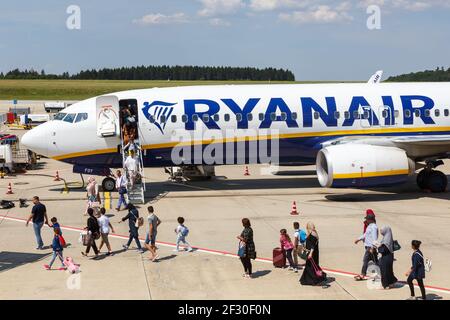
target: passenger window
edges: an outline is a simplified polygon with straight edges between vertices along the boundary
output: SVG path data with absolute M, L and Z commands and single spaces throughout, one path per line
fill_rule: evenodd
M 263 113 L 259 113 L 259 120 L 262 121 L 264 120 L 264 114 Z
M 415 112 L 414 113 L 416 117 L 420 117 L 420 114 L 421 116 L 420 110 L 415 110 Z
M 410 118 L 411 116 L 411 111 L 409 110 L 405 110 L 404 113 L 405 118 Z
M 398 118 L 399 116 L 399 112 L 400 111 L 396 110 L 394 112 L 394 118 Z
M 184 123 L 188 122 L 188 116 L 186 115 L 182 115 L 181 118 L 182 122 Z
M 77 114 L 67 114 L 67 115 L 63 120 L 64 122 L 73 123 L 75 119 L 76 115 Z
M 54 120 L 61 120 L 68 114 L 64 113 L 58 113 L 54 116 Z
M 354 111 L 353 113 L 353 117 L 356 119 L 359 119 L 359 112 L 358 111 Z
M 450 113 L 449 110 L 450 109 L 445 109 L 444 112 L 444 116 L 448 117 Z
M 319 113 L 318 112 L 314 112 L 314 119 L 317 119 L 315 120 L 319 119 Z
M 286 121 L 287 119 L 287 114 L 283 112 L 281 114 L 281 119 L 282 121 Z
M 270 114 L 270 118 L 272 121 L 276 121 L 276 117 L 277 118 L 275 113 L 272 113 Z
M 224 117 L 225 122 L 229 122 L 230 120 L 230 115 L 229 114 L 225 114 Z
M 440 116 L 440 111 L 441 110 L 437 109 L 435 111 L 435 116 L 438 117 Z
M 344 114 L 344 118 L 348 120 L 349 118 L 350 120 L 350 113 L 347 111 L 345 111 Z
M 79 115 L 78 113 L 75 121 L 76 123 L 87 120 L 88 118 L 88 113 L 79 113 Z
M 291 113 L 291 116 L 292 120 L 297 120 L 298 116 L 296 112 L 292 112 L 294 113 Z
M 430 114 L 431 116 L 430 110 L 426 109 L 428 110 L 424 110 L 426 111 L 424 113 L 425 117 L 430 117 Z
M 150 120 L 149 118 L 150 123 L 154 123 L 155 121 L 154 116 L 150 115 Z
M 336 111 L 334 114 L 334 118 L 337 119 L 341 118 L 340 117 L 340 112 Z
M 219 114 L 214 114 L 213 116 L 213 120 L 217 122 L 220 120 Z
M 363 119 L 369 119 L 370 115 L 369 111 L 365 110 L 367 111 L 364 111 L 363 115 Z
M 382 117 L 386 119 L 388 116 L 388 111 L 387 110 L 383 110 L 382 113 Z
M 253 114 L 249 113 L 247 115 L 247 121 L 252 121 L 253 119 Z
M 197 122 L 199 118 L 197 114 L 193 114 L 192 116 L 192 120 L 195 122 Z
M 242 114 L 241 113 L 237 113 L 236 116 L 236 118 L 237 122 L 241 122 L 242 120 Z
M 162 123 L 166 123 L 167 118 L 166 117 L 165 115 L 161 115 L 160 118 L 160 122 Z
M 209 115 L 208 114 L 204 114 L 202 117 L 203 122 L 208 123 L 210 119 Z

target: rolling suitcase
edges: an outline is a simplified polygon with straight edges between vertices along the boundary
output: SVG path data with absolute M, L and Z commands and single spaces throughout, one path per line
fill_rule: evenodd
M 279 268 L 285 268 L 286 266 L 286 257 L 283 250 L 280 248 L 277 248 L 273 249 L 273 263 L 274 267 Z

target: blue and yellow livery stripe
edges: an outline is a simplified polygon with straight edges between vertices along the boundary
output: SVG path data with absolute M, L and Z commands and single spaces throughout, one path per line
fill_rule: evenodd
M 327 131 L 316 132 L 290 133 L 275 135 L 269 135 L 237 137 L 219 139 L 199 140 L 181 142 L 175 141 L 158 144 L 144 145 L 143 148 L 148 150 L 170 148 L 177 146 L 181 147 L 186 146 L 202 145 L 214 143 L 227 143 L 249 141 L 256 141 L 276 139 L 290 139 L 297 138 L 320 137 L 346 136 L 357 135 L 378 135 L 407 134 L 409 133 L 415 135 L 423 133 L 444 132 L 450 132 L 450 127 L 418 127 L 413 128 L 388 128 L 349 130 Z M 113 153 L 117 152 L 117 148 L 110 148 L 106 149 L 94 150 L 66 154 L 52 157 L 52 159 L 59 160 L 93 155 Z
M 372 172 L 347 173 L 339 174 L 333 174 L 333 179 L 353 179 L 362 178 L 383 177 L 388 176 L 403 175 L 407 175 L 409 174 L 409 170 L 405 169 L 406 170 L 392 170 L 388 171 Z

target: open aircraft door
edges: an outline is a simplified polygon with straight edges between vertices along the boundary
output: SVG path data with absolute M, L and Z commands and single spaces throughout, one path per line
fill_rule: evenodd
M 97 98 L 96 103 L 96 112 L 97 134 L 98 136 L 103 138 L 114 137 L 120 142 L 120 133 L 119 110 L 119 99 L 115 96 L 103 96 Z

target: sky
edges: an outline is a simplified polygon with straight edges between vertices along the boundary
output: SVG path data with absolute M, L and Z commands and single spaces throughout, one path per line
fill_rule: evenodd
M 291 69 L 299 81 L 314 80 L 367 80 L 376 70 L 385 70 L 385 77 L 439 67 L 450 68 L 450 0 L 349 0 L 345 1 L 309 0 L 88 0 L 0 1 L 0 71 L 6 72 L 14 68 L 42 70 L 50 73 L 77 72 L 82 69 L 144 65 L 195 65 L 273 67 Z M 79 7 L 80 15 L 73 16 L 74 11 L 67 12 L 71 5 Z

